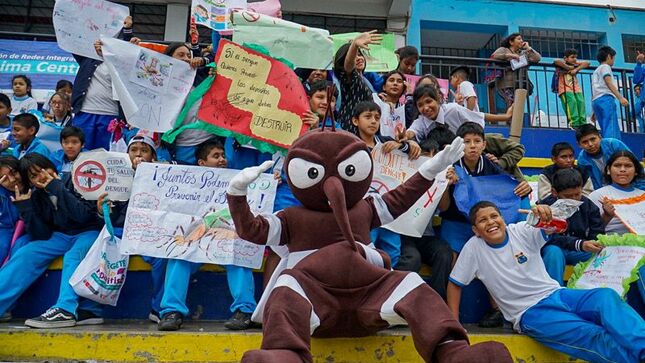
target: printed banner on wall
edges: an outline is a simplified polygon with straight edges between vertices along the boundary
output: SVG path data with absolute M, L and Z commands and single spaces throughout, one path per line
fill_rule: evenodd
M 374 170 L 370 193 L 383 194 L 397 187 L 416 173 L 419 166 L 429 158 L 425 156 L 413 161 L 405 154 L 397 150 L 386 154 L 382 152 L 382 145 L 378 144 L 372 151 L 372 156 L 374 163 Z M 429 223 L 448 184 L 445 170 L 438 175 L 430 189 L 405 213 L 392 222 L 383 227 L 400 234 L 415 237 L 421 237 Z
M 638 235 L 645 235 L 645 192 L 642 196 L 619 200 L 613 200 L 612 203 L 615 208 L 615 212 L 618 217 L 629 230 L 631 232 Z
M 104 58 L 109 67 L 115 92 L 123 109 L 129 124 L 148 131 L 163 132 L 171 129 L 192 87 L 196 72 L 187 63 L 149 49 L 140 47 L 131 43 L 116 39 L 102 37 Z
M 102 0 L 56 0 L 53 11 L 52 20 L 58 44 L 60 48 L 75 54 L 94 59 L 102 60 L 95 50 L 93 43 L 103 37 L 115 37 L 123 27 L 123 22 L 129 14 L 129 7 Z
M 228 30 L 230 26 L 229 22 L 230 18 L 230 14 L 233 9 L 246 9 L 247 5 L 245 0 L 192 0 L 192 15 L 195 19 L 195 23 L 201 25 L 205 26 L 213 30 L 220 31 Z
M 230 181 L 240 170 L 221 169 L 191 166 L 144 163 L 138 167 L 128 208 L 121 247 L 122 253 L 184 260 L 203 263 L 230 264 L 257 269 L 261 266 L 264 252 L 264 246 L 242 240 L 236 233 L 227 203 L 226 192 Z M 272 212 L 278 182 L 270 174 L 263 174 L 258 180 L 250 185 L 247 198 L 251 209 L 255 214 Z
M 301 115 L 309 109 L 308 98 L 295 73 L 284 64 L 274 59 L 226 40 L 221 40 L 216 57 L 217 75 L 208 92 L 204 95 L 198 115 L 199 119 L 222 129 L 229 130 L 236 134 L 262 141 L 286 149 L 309 128 L 302 122 Z
M 87 200 L 97 200 L 101 194 L 107 193 L 110 200 L 117 201 L 125 201 L 129 199 L 132 187 L 134 172 L 129 156 L 125 153 L 113 152 L 109 152 L 102 150 L 90 151 L 81 153 L 75 161 L 72 171 L 72 179 L 75 189 Z

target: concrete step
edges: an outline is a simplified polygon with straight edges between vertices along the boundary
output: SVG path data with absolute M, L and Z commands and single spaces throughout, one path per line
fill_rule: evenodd
M 259 348 L 263 334 L 259 328 L 241 332 L 233 332 L 225 329 L 220 321 L 188 321 L 179 332 L 158 332 L 155 324 L 145 321 L 108 321 L 105 325 L 43 330 L 25 328 L 22 319 L 0 324 L 0 361 L 71 361 L 152 362 L 239 362 L 245 351 Z M 315 363 L 402 362 L 411 363 L 422 362 L 415 350 L 408 328 L 392 328 L 384 331 L 375 336 L 357 338 L 312 339 L 312 348 Z M 515 362 L 546 363 L 571 363 L 574 359 L 543 346 L 528 337 L 514 333 L 510 328 L 498 329 L 480 329 L 475 326 L 466 325 L 472 343 L 492 340 L 504 343 L 511 352 Z

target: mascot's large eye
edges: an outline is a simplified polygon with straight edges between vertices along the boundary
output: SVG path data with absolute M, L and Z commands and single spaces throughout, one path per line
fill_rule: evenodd
M 300 189 L 306 189 L 316 184 L 323 179 L 325 172 L 325 168 L 321 165 L 310 162 L 300 158 L 294 158 L 289 162 L 287 171 L 291 183 L 296 187 Z
M 358 182 L 366 179 L 372 170 L 372 163 L 370 157 L 366 150 L 361 150 L 340 163 L 338 165 L 338 174 L 344 179 L 353 182 Z

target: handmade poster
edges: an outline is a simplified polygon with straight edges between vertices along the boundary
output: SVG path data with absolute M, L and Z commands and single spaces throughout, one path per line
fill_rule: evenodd
M 249 3 L 247 3 L 247 8 L 248 10 L 256 13 L 263 14 L 273 17 L 278 18 L 282 18 L 281 5 L 280 0 L 263 0 L 265 1 L 260 1 Z
M 580 263 L 574 267 L 574 271 L 568 282 L 568 287 L 572 288 L 587 289 L 603 287 L 611 288 L 624 298 L 628 292 L 630 283 L 637 280 L 639 268 L 645 264 L 645 237 L 630 234 L 620 235 L 598 235 L 599 242 L 605 246 L 601 252 L 595 255 L 588 261 Z
M 429 158 L 422 157 L 411 162 L 406 154 L 397 150 L 386 154 L 382 152 L 382 145 L 378 144 L 372 151 L 374 166 L 373 180 L 370 189 L 370 193 L 383 194 L 397 187 L 417 172 L 418 166 Z M 392 222 L 382 227 L 397 233 L 413 237 L 422 237 L 448 184 L 444 171 L 439 174 L 430 189 L 405 213 Z
M 72 170 L 72 179 L 75 189 L 87 200 L 97 200 L 101 194 L 107 193 L 110 200 L 115 201 L 125 201 L 129 199 L 131 192 L 134 175 L 134 171 L 130 159 L 128 155 L 124 153 L 112 152 L 101 150 L 82 152 L 75 161 Z
M 230 26 L 229 22 L 230 14 L 233 9 L 246 9 L 247 7 L 246 0 L 192 0 L 192 14 L 195 19 L 195 23 L 205 26 L 217 31 L 224 31 L 228 30 Z
M 264 246 L 242 240 L 236 233 L 227 203 L 226 192 L 230 181 L 240 170 L 222 169 L 193 166 L 144 163 L 138 167 L 126 217 L 121 247 L 123 253 L 165 258 L 179 259 L 201 263 L 230 264 L 252 268 L 260 268 L 264 252 Z M 278 182 L 270 174 L 263 174 L 260 178 L 249 186 L 247 198 L 251 209 L 255 214 L 272 212 Z
M 379 131 L 382 136 L 396 138 L 396 135 L 405 129 L 405 104 L 394 108 L 389 104 L 381 100 L 377 93 L 373 93 L 373 101 L 380 107 L 381 111 L 380 127 Z
M 333 43 L 327 30 L 309 27 L 277 18 L 248 11 L 236 11 L 232 13 L 233 42 L 242 45 L 246 43 L 259 45 L 265 47 L 274 58 L 283 58 L 292 63 L 296 68 L 327 69 L 331 64 L 333 57 Z
M 221 40 L 216 56 L 217 74 L 208 92 L 204 94 L 198 115 L 199 119 L 216 127 L 227 137 L 230 133 L 244 138 L 258 140 L 285 149 L 289 146 L 309 128 L 302 122 L 301 115 L 309 109 L 308 99 L 298 78 L 293 71 L 284 64 L 261 53 L 248 49 L 226 40 Z
M 615 208 L 615 212 L 618 217 L 628 229 L 632 233 L 645 236 L 645 193 L 640 196 L 621 200 L 613 200 L 612 203 Z
M 116 36 L 123 27 L 123 22 L 129 14 L 129 7 L 102 0 L 56 0 L 53 11 L 52 20 L 58 45 L 62 49 L 74 54 L 95 59 L 102 60 L 95 50 L 94 42 L 102 37 L 112 38 Z
M 386 33 L 382 35 L 382 39 L 380 45 L 372 44 L 369 46 L 369 50 L 361 50 L 366 59 L 366 63 L 367 63 L 365 71 L 370 72 L 387 72 L 396 69 L 398 65 L 398 59 L 395 54 L 395 39 L 394 34 Z M 352 33 L 335 34 L 331 35 L 334 45 L 334 55 L 340 47 L 356 38 L 360 33 L 356 32 Z
M 113 89 L 119 100 L 129 124 L 148 131 L 163 132 L 171 129 L 191 89 L 196 72 L 187 63 L 149 49 L 116 39 L 102 38 L 103 44 L 103 55 L 111 75 L 113 84 Z

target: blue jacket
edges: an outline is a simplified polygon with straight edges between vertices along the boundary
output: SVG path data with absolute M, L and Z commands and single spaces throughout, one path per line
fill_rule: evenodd
M 51 154 L 50 159 L 54 164 L 56 168 L 57 173 L 63 175 L 63 177 L 66 177 L 69 172 L 63 173 L 62 169 L 65 164 L 70 163 L 70 162 L 67 158 L 64 152 L 64 150 L 60 149 L 62 150 L 57 150 L 55 153 Z M 80 152 L 85 152 L 89 150 L 83 148 Z
M 102 61 L 74 54 L 73 55 L 79 66 L 74 82 L 71 102 L 73 113 L 78 114 L 81 109 L 88 89 L 95 71 L 98 66 L 102 64 Z M 132 30 L 123 28 L 118 38 L 123 40 L 128 41 L 133 37 Z
M 11 200 L 10 197 L 14 195 L 13 193 L 3 187 L 0 187 L 0 228 L 5 229 L 13 229 L 15 226 L 15 224 L 19 218 L 19 214 L 18 211 Z
M 645 67 L 643 67 L 642 63 L 637 63 L 634 70 L 633 83 L 634 85 L 639 84 L 643 85 L 645 82 Z M 645 93 L 643 89 L 641 87 L 640 99 L 641 103 L 641 107 L 645 107 Z
M 622 141 L 611 138 L 603 138 L 600 143 L 600 150 L 597 156 L 593 156 L 583 150 L 580 153 L 578 157 L 578 166 L 581 168 L 591 177 L 594 189 L 599 189 L 605 184 L 603 180 L 604 171 L 604 167 L 611 156 L 613 154 L 618 151 L 631 151 Z M 594 159 L 601 162 L 603 171 L 599 168 Z
M 552 235 L 546 244 L 552 244 L 567 250 L 578 251 L 582 251 L 582 242 L 589 240 L 596 240 L 598 235 L 603 234 L 605 230 L 601 217 L 599 208 L 589 199 L 583 196 L 581 200 L 583 203 L 575 213 L 567 219 L 568 226 L 565 233 Z M 558 197 L 550 196 L 537 203 L 539 204 L 552 205 Z
M 13 156 L 20 159 L 25 155 L 31 153 L 38 153 L 50 159 L 50 152 L 48 148 L 42 143 L 38 137 L 35 137 L 26 149 L 24 153 L 22 153 L 24 145 L 19 145 L 13 149 Z
M 54 232 L 60 232 L 69 235 L 74 235 L 85 231 L 102 229 L 103 220 L 98 215 L 94 202 L 84 200 L 79 194 L 74 191 L 71 178 L 67 177 L 64 181 L 56 179 L 50 182 L 45 189 L 33 189 L 31 199 L 20 201 L 14 203 L 26 225 L 26 231 L 36 240 L 48 240 Z

